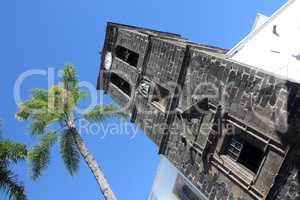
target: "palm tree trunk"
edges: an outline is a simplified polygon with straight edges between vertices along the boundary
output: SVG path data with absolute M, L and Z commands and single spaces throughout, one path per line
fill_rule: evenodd
M 106 200 L 117 200 L 117 199 L 113 192 L 100 167 L 97 162 L 93 157 L 84 143 L 82 139 L 78 133 L 77 132 L 75 128 L 73 128 L 74 130 L 72 131 L 74 139 L 80 152 L 86 163 L 92 172 L 96 180 L 105 199 Z

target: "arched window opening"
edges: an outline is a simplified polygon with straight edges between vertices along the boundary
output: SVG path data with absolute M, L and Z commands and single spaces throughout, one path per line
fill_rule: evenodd
M 115 73 L 111 73 L 110 81 L 121 90 L 126 94 L 129 96 L 131 95 L 131 87 L 129 83 L 122 78 L 116 74 Z
M 139 56 L 140 55 L 126 48 L 121 46 L 117 46 L 115 49 L 115 53 L 116 57 L 117 57 L 127 63 L 132 66 L 137 67 Z

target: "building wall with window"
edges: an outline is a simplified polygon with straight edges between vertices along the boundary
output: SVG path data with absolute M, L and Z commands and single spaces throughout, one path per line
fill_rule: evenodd
M 229 55 L 232 55 L 232 59 L 244 63 L 263 69 L 267 71 L 295 81 L 300 82 L 300 36 L 300 2 L 297 0 L 290 0 L 276 12 L 258 28 L 254 30 L 229 52 Z
M 104 46 L 101 53 L 101 61 L 97 87 L 108 93 L 131 113 L 131 120 L 139 125 L 144 131 L 159 147 L 159 153 L 165 155 L 182 174 L 199 190 L 210 199 L 273 199 L 279 196 L 289 195 L 290 190 L 294 185 L 286 184 L 296 172 L 291 170 L 298 152 L 297 146 L 299 131 L 300 84 L 291 81 L 246 64 L 239 63 L 229 58 L 224 49 L 201 44 L 196 44 L 176 34 L 156 31 L 142 28 L 112 23 L 108 23 Z

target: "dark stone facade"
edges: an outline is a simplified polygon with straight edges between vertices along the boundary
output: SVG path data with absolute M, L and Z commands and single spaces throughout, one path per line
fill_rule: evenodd
M 300 167 L 298 146 L 300 125 L 299 115 L 300 95 L 300 85 L 247 65 L 235 62 L 225 55 L 226 50 L 206 45 L 196 44 L 175 34 L 112 23 L 108 23 L 105 41 L 101 56 L 101 63 L 98 81 L 98 89 L 103 89 L 108 93 L 131 113 L 131 120 L 139 125 L 145 132 L 159 147 L 159 153 L 163 154 L 201 191 L 210 199 L 299 199 L 299 182 L 298 171 Z M 105 58 L 108 52 L 112 54 L 111 68 L 104 68 Z

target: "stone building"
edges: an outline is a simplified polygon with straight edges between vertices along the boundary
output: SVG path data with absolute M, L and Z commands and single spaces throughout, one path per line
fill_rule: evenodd
M 300 86 L 298 82 L 241 62 L 234 60 L 232 55 L 225 49 L 202 44 L 197 44 L 177 34 L 170 33 L 113 23 L 108 23 L 106 31 L 104 46 L 101 52 L 101 63 L 97 87 L 110 95 L 121 105 L 131 113 L 131 120 L 143 129 L 147 136 L 159 146 L 159 153 L 167 157 L 180 172 L 200 191 L 209 199 L 300 199 L 298 170 L 300 166 L 299 156 L 300 152 L 298 148 L 300 124 L 299 116 L 300 94 Z

